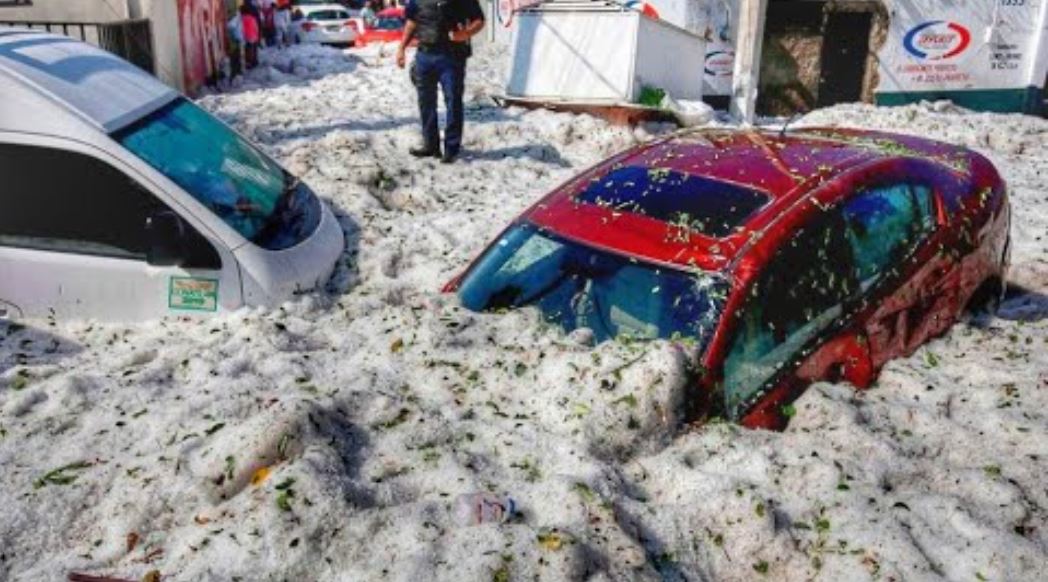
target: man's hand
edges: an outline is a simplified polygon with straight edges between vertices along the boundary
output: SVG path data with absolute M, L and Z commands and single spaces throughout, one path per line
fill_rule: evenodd
M 481 18 L 464 24 L 460 24 L 453 30 L 449 31 L 449 39 L 453 42 L 460 43 L 467 42 L 483 28 L 484 22 Z
M 456 29 L 449 31 L 449 39 L 453 42 L 460 43 L 468 41 L 471 38 L 472 34 L 468 32 L 464 24 L 459 24 Z
M 410 19 L 406 21 L 405 27 L 400 44 L 399 44 L 396 56 L 396 63 L 398 67 L 402 69 L 405 67 L 406 59 L 406 48 L 411 42 L 415 35 L 417 26 L 415 21 Z

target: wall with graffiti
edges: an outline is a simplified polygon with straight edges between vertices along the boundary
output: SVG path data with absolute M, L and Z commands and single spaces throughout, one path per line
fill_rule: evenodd
M 222 60 L 225 54 L 225 24 L 226 4 L 225 0 L 177 0 L 180 43 L 182 59 L 183 87 L 185 92 L 192 94 L 197 92 L 202 87 L 213 82 L 219 73 Z

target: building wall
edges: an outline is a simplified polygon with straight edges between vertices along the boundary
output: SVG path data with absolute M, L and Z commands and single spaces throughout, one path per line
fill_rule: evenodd
M 149 19 L 152 23 L 152 30 L 157 77 L 170 86 L 184 90 L 184 83 L 179 28 L 174 24 L 178 22 L 177 4 L 170 0 L 128 0 L 129 16 L 136 19 L 141 18 Z
M 226 49 L 225 40 L 226 4 L 225 0 L 177 0 L 177 18 L 182 65 L 183 89 L 188 94 L 196 94 L 202 87 L 215 79 L 219 73 Z
M 225 52 L 225 21 L 230 0 L 0 0 L 0 21 L 21 22 L 73 22 L 100 23 L 130 19 L 148 19 L 151 23 L 156 76 L 164 82 L 189 94 L 194 94 L 217 75 Z M 98 42 L 96 30 L 89 27 L 82 38 L 78 29 L 69 29 L 69 35 L 94 44 Z
M 793 1 L 776 1 L 770 2 L 762 53 L 758 108 L 764 114 L 785 115 L 815 109 L 819 102 L 819 82 L 824 73 L 822 61 L 824 38 L 828 15 L 843 12 L 867 12 L 872 15 L 866 55 L 855 55 L 855 66 L 864 68 L 860 100 L 871 103 L 878 83 L 877 54 L 884 46 L 889 24 L 889 11 L 881 0 Z
M 0 0 L 0 20 L 25 21 L 63 21 L 86 22 L 105 22 L 119 20 L 128 18 L 128 8 L 125 0 Z

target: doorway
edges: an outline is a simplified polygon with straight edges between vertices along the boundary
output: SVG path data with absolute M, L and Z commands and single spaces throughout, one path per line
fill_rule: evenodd
M 873 22 L 873 13 L 863 11 L 832 11 L 827 13 L 820 58 L 821 66 L 817 95 L 817 107 L 823 107 L 844 102 L 862 101 L 863 87 L 869 49 L 870 34 Z

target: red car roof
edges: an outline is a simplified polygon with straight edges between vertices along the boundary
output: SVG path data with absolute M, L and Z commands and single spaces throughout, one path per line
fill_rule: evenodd
M 975 155 L 967 149 L 919 138 L 856 130 L 810 129 L 784 134 L 757 131 L 711 130 L 686 132 L 622 153 L 567 182 L 530 209 L 521 217 L 562 236 L 596 247 L 680 267 L 719 271 L 730 265 L 738 253 L 771 220 L 819 186 L 846 171 L 875 161 L 919 156 L 957 172 L 967 172 Z M 587 187 L 613 176 L 616 170 L 633 167 L 674 171 L 681 175 L 731 184 L 733 191 L 755 191 L 767 196 L 767 202 L 723 236 L 712 236 L 653 217 L 650 213 L 634 213 L 616 206 L 587 203 Z

